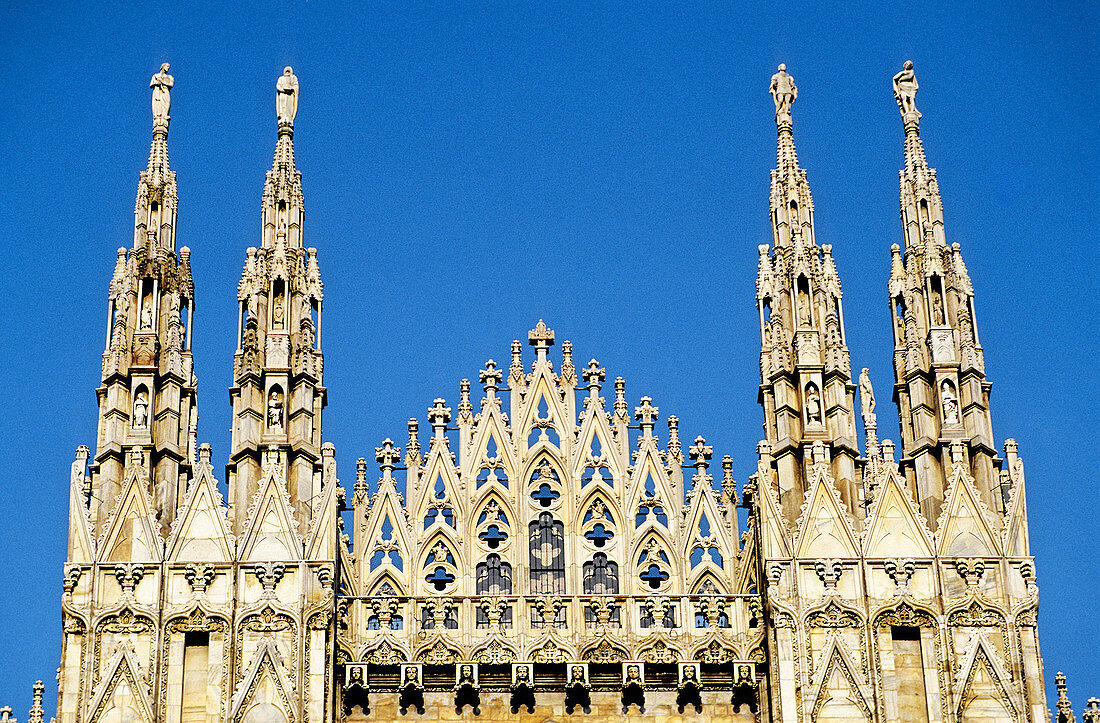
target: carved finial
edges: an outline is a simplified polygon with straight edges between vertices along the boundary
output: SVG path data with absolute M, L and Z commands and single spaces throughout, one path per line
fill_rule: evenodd
M 709 486 L 713 478 L 707 473 L 708 463 L 712 456 L 713 450 L 711 446 L 705 444 L 705 439 L 701 436 L 696 436 L 694 443 L 689 449 L 689 456 L 693 461 L 693 465 L 696 469 L 696 473 L 692 477 L 692 488 L 705 486 Z
M 640 426 L 644 436 L 648 437 L 652 436 L 654 423 L 659 411 L 658 407 L 652 406 L 650 397 L 645 396 L 641 398 L 641 406 L 635 408 L 634 415 L 636 420 L 640 420 Z
M 429 422 L 432 426 L 435 438 L 438 439 L 443 439 L 443 435 L 447 423 L 451 418 L 451 409 L 445 406 L 445 400 L 442 398 L 436 398 L 428 413 Z
M 277 585 L 284 575 L 286 567 L 284 563 L 260 563 L 255 566 L 253 571 L 263 588 L 261 599 L 276 599 L 276 589 Z
M 459 416 L 459 422 L 464 423 L 473 424 L 473 419 L 472 412 L 473 408 L 470 396 L 470 381 L 464 378 L 460 382 L 460 402 L 458 406 Z
M 781 126 L 785 125 L 789 131 L 791 123 L 790 109 L 797 96 L 797 89 L 792 76 L 787 73 L 785 64 L 779 64 L 777 73 L 772 76 L 769 91 L 772 94 L 775 106 L 777 124 Z
M 563 359 L 561 370 L 561 376 L 563 384 L 575 385 L 576 380 L 573 359 L 573 345 L 571 341 L 567 340 L 562 343 Z
M 479 380 L 484 386 L 485 391 L 487 395 L 494 396 L 502 379 L 503 375 L 502 371 L 497 368 L 494 359 L 489 359 L 485 365 L 486 369 L 479 371 Z
M 5 706 L 2 708 L 0 708 L 0 723 L 17 723 L 16 719 L 11 717 L 12 710 L 9 706 Z
M 35 682 L 33 689 L 33 700 L 31 710 L 30 708 L 28 719 L 29 723 L 44 723 L 43 697 L 44 689 L 44 683 L 40 680 Z
M 285 129 L 291 133 L 298 106 L 299 90 L 298 80 L 291 67 L 286 66 L 276 85 L 276 107 L 280 133 Z
M 1060 671 L 1056 673 L 1055 679 L 1057 692 L 1057 723 L 1074 723 L 1075 719 L 1071 703 L 1068 699 L 1065 674 Z
M 407 459 L 411 461 L 410 464 L 419 461 L 419 454 L 420 446 L 418 438 L 419 421 L 415 418 L 410 418 L 408 422 L 408 439 L 406 447 Z
M 627 405 L 625 397 L 625 380 L 621 377 L 617 377 L 614 382 L 615 388 L 615 399 L 614 408 L 616 417 L 624 423 L 628 420 L 627 412 Z
M 735 507 L 738 505 L 738 500 L 736 488 L 736 483 L 734 479 L 732 469 L 733 463 L 731 455 L 724 455 L 721 461 L 722 471 L 723 469 L 722 489 L 723 493 L 728 503 Z
M 509 374 L 509 384 L 512 388 L 521 390 L 524 386 L 524 369 L 521 356 L 522 346 L 520 340 L 513 340 L 511 347 L 511 360 Z
M 915 107 L 915 96 L 918 89 L 918 85 L 913 68 L 912 61 L 906 60 L 902 70 L 893 77 L 893 84 L 894 94 L 904 121 L 907 131 L 911 129 L 916 132 L 921 115 Z
M 1083 713 L 1083 723 L 1100 723 L 1100 698 L 1092 697 L 1088 699 L 1087 706 Z
M 537 356 L 540 360 L 544 359 L 548 349 L 554 344 L 555 335 L 553 330 L 547 328 L 543 320 L 539 319 L 537 326 L 528 333 L 529 344 L 535 347 Z
M 383 472 L 392 471 L 400 460 L 400 449 L 394 445 L 391 439 L 386 438 L 380 447 L 376 448 L 376 460 L 381 466 Z
M 674 416 L 669 416 L 667 422 L 669 433 L 669 439 L 667 449 L 668 454 L 670 458 L 670 464 L 672 459 L 682 461 L 683 459 L 678 427 L 678 417 Z
M 212 447 L 210 443 L 206 443 L 204 442 L 199 445 L 198 453 L 200 465 L 211 465 Z

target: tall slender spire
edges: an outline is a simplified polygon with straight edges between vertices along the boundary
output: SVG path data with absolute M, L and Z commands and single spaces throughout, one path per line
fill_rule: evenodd
M 133 249 L 119 248 L 109 291 L 108 330 L 100 390 L 100 421 L 95 460 L 90 469 L 93 482 L 90 511 L 99 532 L 104 528 L 128 470 L 140 465 L 151 478 L 150 491 L 162 534 L 166 534 L 184 495 L 195 459 L 196 399 L 190 340 L 194 293 L 188 247 L 175 251 L 177 196 L 175 173 L 169 168 L 167 142 L 173 77 L 168 74 L 169 64 L 164 63 L 150 81 L 152 100 L 152 140 L 148 164 L 140 174 L 134 213 Z
M 926 518 L 935 525 L 946 494 L 947 480 L 951 470 L 950 449 L 954 442 L 966 442 L 969 471 L 989 507 L 1004 512 L 989 407 L 989 384 L 984 375 L 984 362 L 975 324 L 973 290 L 958 244 L 946 244 L 943 208 L 935 169 L 929 167 L 920 135 L 921 114 L 914 105 L 918 86 L 912 62 L 908 60 L 893 79 L 893 90 L 904 124 L 904 168 L 900 170 L 900 214 L 903 222 L 904 248 L 893 246 L 889 290 L 895 314 L 895 397 L 901 412 L 902 466 Z
M 276 83 L 277 140 L 272 168 L 266 174 L 262 204 L 262 232 L 260 248 L 248 248 L 244 271 L 238 289 L 240 325 L 231 398 L 235 420 L 231 453 L 227 471 L 235 531 L 239 533 L 250 503 L 266 468 L 264 458 L 278 458 L 277 468 L 284 471 L 291 504 L 303 526 L 311 522 L 311 505 L 319 491 L 314 488 L 314 477 L 320 471 L 321 411 L 324 407 L 323 358 L 320 348 L 320 315 L 323 290 L 315 248 L 303 248 L 302 224 L 304 219 L 301 174 L 294 165 L 293 132 L 299 94 L 298 80 L 289 66 Z
M 805 170 L 800 168 L 794 142 L 791 109 L 798 93 L 793 77 L 786 72 L 786 66 L 781 64 L 771 80 L 769 91 L 773 96 L 778 137 L 777 142 L 777 164 L 771 175 L 771 202 L 776 246 L 785 246 L 791 243 L 804 240 L 813 243 L 812 215 L 813 205 Z
M 174 78 L 168 74 L 169 64 L 164 62 L 149 83 L 152 93 L 152 138 L 147 169 L 141 173 L 135 209 L 135 230 L 134 249 L 146 245 L 174 249 L 175 218 L 177 198 L 175 173 L 170 170 L 167 141 L 170 121 L 171 89 L 174 85 Z
M 773 230 L 773 249 L 760 245 L 757 290 L 761 329 L 761 400 L 765 410 L 765 426 L 778 473 L 780 502 L 790 524 L 796 522 L 805 496 L 814 443 L 824 443 L 833 475 L 845 503 L 853 514 L 860 509 L 854 412 L 854 388 L 851 383 L 849 353 L 844 340 L 841 287 L 829 245 L 816 246 L 812 199 L 805 170 L 799 166 L 794 143 L 791 107 L 799 91 L 784 65 L 780 65 L 768 88 L 774 100 L 777 131 L 777 166 L 771 173 L 770 207 Z

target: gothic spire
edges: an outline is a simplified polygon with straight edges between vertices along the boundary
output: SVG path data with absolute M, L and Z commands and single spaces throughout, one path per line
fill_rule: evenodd
M 266 175 L 262 204 L 262 231 L 260 248 L 250 248 L 238 288 L 239 310 L 238 341 L 231 398 L 236 419 L 228 473 L 234 528 L 239 533 L 251 500 L 260 483 L 265 459 L 275 454 L 285 475 L 290 502 L 301 524 L 308 524 L 312 517 L 311 501 L 320 492 L 314 489 L 314 480 L 321 468 L 321 411 L 324 407 L 323 358 L 320 347 L 320 314 L 323 289 L 315 249 L 302 247 L 303 203 L 300 172 L 295 167 L 292 138 L 299 86 L 291 68 L 287 66 L 275 85 L 278 134 L 273 165 Z
M 147 246 L 151 249 L 158 247 L 174 251 L 175 219 L 177 197 L 175 177 L 169 166 L 167 141 L 170 118 L 170 91 L 174 84 L 174 78 L 168 74 L 169 64 L 164 62 L 157 73 L 152 76 L 150 83 L 152 94 L 152 139 L 147 168 L 141 173 L 135 206 L 135 228 L 134 249 Z
M 783 491 L 780 502 L 791 524 L 798 518 L 809 481 L 806 476 L 813 444 L 827 441 L 834 475 L 841 487 L 841 496 L 853 514 L 861 503 L 856 485 L 855 461 L 857 457 L 849 353 L 844 339 L 841 286 L 829 244 L 818 248 L 815 241 L 812 200 L 805 170 L 799 166 L 793 138 L 791 107 L 797 96 L 797 86 L 782 64 L 771 78 L 769 91 L 773 97 L 778 137 L 777 166 L 771 173 L 771 212 L 774 246 L 760 245 L 757 292 L 761 329 L 761 399 L 765 408 L 765 428 L 776 459 Z
M 805 170 L 800 168 L 794 143 L 791 107 L 798 93 L 793 77 L 786 72 L 786 66 L 781 64 L 771 80 L 769 91 L 773 96 L 778 137 L 777 144 L 777 165 L 771 176 L 771 210 L 776 231 L 775 246 L 784 246 L 805 241 L 813 244 L 812 213 L 813 206 Z
M 97 531 L 103 530 L 123 481 L 127 460 L 139 452 L 152 477 L 157 519 L 165 536 L 185 491 L 195 457 L 195 429 L 196 419 L 195 382 L 190 344 L 194 293 L 187 246 L 176 250 L 177 195 L 175 173 L 169 169 L 167 146 L 173 77 L 168 74 L 169 64 L 165 62 L 151 79 L 152 141 L 147 168 L 140 173 L 135 209 L 133 249 L 119 248 L 109 289 L 106 349 L 103 355 L 99 443 L 90 472 L 93 479 L 92 512 Z
M 278 126 L 278 135 L 272 167 L 266 178 L 263 203 L 265 232 L 263 239 L 263 246 L 271 246 L 283 234 L 283 240 L 295 247 L 301 247 L 302 196 L 301 175 L 295 166 L 293 141 L 294 119 L 296 115 L 299 95 L 299 83 L 291 67 L 287 66 L 276 83 L 276 107 Z

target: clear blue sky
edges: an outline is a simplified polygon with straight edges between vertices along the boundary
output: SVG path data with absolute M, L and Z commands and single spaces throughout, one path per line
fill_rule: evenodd
M 832 244 L 844 287 L 853 368 L 869 367 L 880 397 L 880 428 L 897 437 L 890 395 L 889 246 L 900 241 L 897 170 L 902 162 L 902 127 L 889 82 L 905 58 L 915 60 L 928 161 L 939 170 L 948 241 L 960 243 L 974 283 L 998 441 L 1015 436 L 1027 466 L 1031 538 L 1041 592 L 1041 640 L 1048 680 L 1065 669 L 1076 706 L 1100 692 L 1098 579 L 1097 350 L 1097 55 L 1100 30 L 1095 3 L 840 3 L 826 11 L 811 3 L 628 3 L 618 6 L 464 2 L 451 3 L 276 3 L 5 3 L 0 12 L 0 197 L 0 351 L 7 367 L 0 400 L 0 498 L 5 546 L 0 572 L 0 699 L 24 718 L 35 678 L 46 680 L 51 711 L 60 644 L 61 567 L 65 552 L 68 469 L 77 444 L 93 446 L 107 288 L 117 247 L 131 244 L 134 196 L 150 143 L 149 76 L 166 60 L 174 77 L 170 155 L 179 185 L 179 243 L 191 247 L 197 299 L 194 345 L 200 396 L 199 440 L 213 443 L 218 470 L 227 450 L 236 289 L 247 246 L 259 244 L 260 195 L 275 143 L 273 84 L 285 64 L 293 65 L 302 85 L 295 142 L 305 190 L 307 244 L 317 246 L 325 285 L 326 440 L 334 442 L 344 483 L 354 480 L 354 462 L 389 436 L 403 441 L 406 421 L 441 395 L 455 403 L 458 386 L 543 317 L 584 361 L 596 356 L 611 376 L 625 376 L 630 403 L 650 394 L 664 415 L 678 414 L 684 438 L 705 434 L 718 456 L 732 453 L 738 481 L 752 473 L 760 423 L 754 282 L 757 244 L 769 242 L 768 175 L 775 162 L 775 130 L 767 80 L 784 61 L 801 89 L 794 111 L 796 142 L 815 197 L 818 241 Z

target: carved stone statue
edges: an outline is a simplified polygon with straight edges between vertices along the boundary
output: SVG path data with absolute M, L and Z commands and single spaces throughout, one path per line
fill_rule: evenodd
M 945 424 L 958 424 L 958 401 L 953 386 L 949 380 L 944 380 L 941 386 L 941 407 Z
M 159 72 L 152 76 L 149 87 L 153 89 L 152 96 L 152 111 L 155 124 L 161 122 L 168 124 L 170 108 L 170 90 L 174 84 L 174 78 L 167 73 L 170 67 L 169 63 L 162 63 Z
M 140 324 L 141 330 L 151 330 L 153 327 L 153 314 L 152 307 L 153 305 L 151 297 L 146 297 L 143 303 L 141 313 Z
M 528 713 L 534 713 L 535 702 L 533 684 L 529 666 L 522 665 L 515 668 L 515 679 L 511 686 L 510 708 L 513 714 L 518 713 L 521 707 L 526 707 Z
M 944 310 L 942 298 L 938 292 L 932 292 L 931 297 L 932 323 L 938 326 L 941 326 L 945 324 Z
M 777 73 L 772 76 L 769 91 L 773 96 L 776 112 L 777 121 L 781 119 L 790 120 L 790 109 L 792 104 L 797 97 L 797 88 L 792 77 L 787 73 L 785 64 L 779 64 Z
M 919 118 L 920 116 L 915 107 L 915 96 L 918 89 L 918 85 L 913 68 L 913 62 L 906 60 L 903 66 L 903 70 L 896 74 L 893 79 L 894 94 L 903 116 L 914 115 Z
M 273 309 L 273 323 L 275 329 L 283 329 L 285 313 L 282 297 L 281 295 L 276 297 Z
M 808 422 L 812 424 L 821 424 L 821 402 L 819 393 L 815 385 L 811 384 L 806 388 L 806 396 L 805 403 L 807 418 Z
M 798 327 L 805 327 L 810 326 L 811 322 L 810 302 L 808 294 L 804 291 L 800 290 L 798 293 Z
M 278 121 L 280 125 L 284 124 L 293 125 L 298 105 L 299 85 L 297 77 L 293 73 L 292 68 L 287 66 L 278 80 L 276 87 L 277 94 L 276 101 Z
M 135 399 L 133 407 L 133 427 L 136 429 L 146 429 L 148 425 L 148 398 L 144 391 L 139 391 Z
M 268 426 L 274 428 L 281 428 L 283 425 L 283 402 L 281 393 L 274 390 L 269 394 L 268 405 Z
M 873 390 L 869 376 L 869 370 L 863 367 L 858 379 L 858 384 L 860 395 L 862 417 L 866 420 L 873 417 L 876 404 Z

